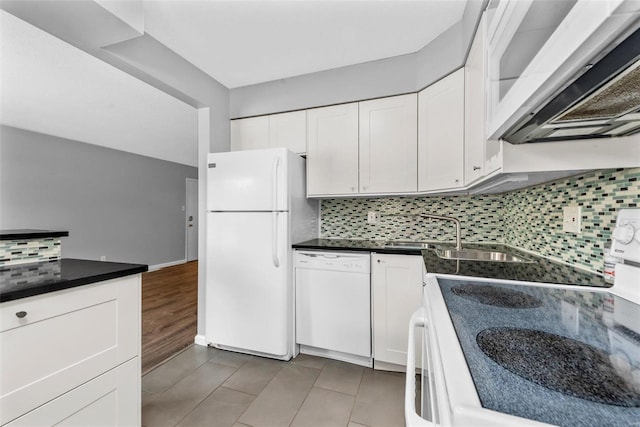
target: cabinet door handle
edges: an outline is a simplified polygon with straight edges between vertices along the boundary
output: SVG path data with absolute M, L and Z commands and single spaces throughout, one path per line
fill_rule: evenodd
M 473 166 L 473 171 L 479 170 L 482 168 L 479 166 Z
M 27 313 L 26 311 L 18 311 L 20 312 L 16 312 L 15 314 L 18 318 L 22 318 L 26 317 Z

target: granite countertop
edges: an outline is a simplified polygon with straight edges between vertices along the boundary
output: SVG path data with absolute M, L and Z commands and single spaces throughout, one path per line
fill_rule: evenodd
M 511 280 L 546 283 L 581 285 L 610 288 L 611 284 L 607 283 L 602 276 L 540 257 L 501 244 L 463 244 L 463 248 L 506 251 L 533 261 L 528 263 L 474 261 L 441 259 L 432 249 L 421 250 L 406 248 L 384 248 L 385 241 L 338 239 L 314 239 L 292 245 L 296 249 L 364 251 L 391 254 L 399 254 L 422 255 L 427 273 L 429 273 Z M 434 243 L 439 246 L 454 247 L 445 243 Z
M 4 302 L 56 291 L 144 272 L 148 270 L 148 265 L 73 259 L 62 259 L 58 260 L 20 264 L 0 267 L 0 302 Z
M 7 229 L 3 230 L 0 230 L 0 240 L 11 240 L 34 239 L 44 238 L 61 237 L 65 237 L 69 235 L 69 231 L 40 230 L 42 229 Z

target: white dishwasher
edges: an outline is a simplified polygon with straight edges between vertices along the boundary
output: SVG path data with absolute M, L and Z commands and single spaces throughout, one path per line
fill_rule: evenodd
M 296 320 L 296 343 L 300 345 L 300 352 L 349 362 L 372 367 L 371 348 L 370 253 L 313 251 L 295 251 Z

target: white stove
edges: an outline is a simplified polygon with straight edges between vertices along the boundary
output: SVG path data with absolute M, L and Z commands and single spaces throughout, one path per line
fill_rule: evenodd
M 615 279 L 614 286 L 615 292 L 618 296 L 626 298 L 640 305 L 640 209 L 622 209 L 619 213 L 612 235 L 612 241 L 611 254 L 623 260 L 625 264 L 617 264 L 615 271 Z M 636 323 L 637 326 L 640 322 Z
M 611 252 L 625 262 L 616 266 L 614 286 L 610 288 L 486 279 L 449 275 L 426 275 L 422 308 L 413 315 L 410 328 L 405 399 L 406 426 L 522 426 L 555 425 L 606 426 L 636 425 L 640 417 L 640 209 L 624 209 L 619 212 Z M 416 326 L 423 326 L 422 408 L 418 414 L 415 405 L 415 364 L 413 347 Z M 553 352 L 558 358 L 549 358 Z

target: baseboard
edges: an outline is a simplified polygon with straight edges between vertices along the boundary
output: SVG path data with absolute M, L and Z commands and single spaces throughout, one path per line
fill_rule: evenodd
M 186 259 L 181 259 L 183 260 L 178 260 L 160 264 L 152 265 L 148 266 L 148 271 L 155 271 L 164 268 L 177 265 L 183 264 L 187 262 Z
M 367 357 L 345 353 L 331 350 L 317 348 L 309 346 L 299 345 L 299 353 L 337 360 L 371 368 L 373 365 L 373 361 L 371 357 Z
M 196 335 L 194 339 L 194 343 L 197 345 L 203 346 L 207 346 L 206 337 L 203 335 Z

